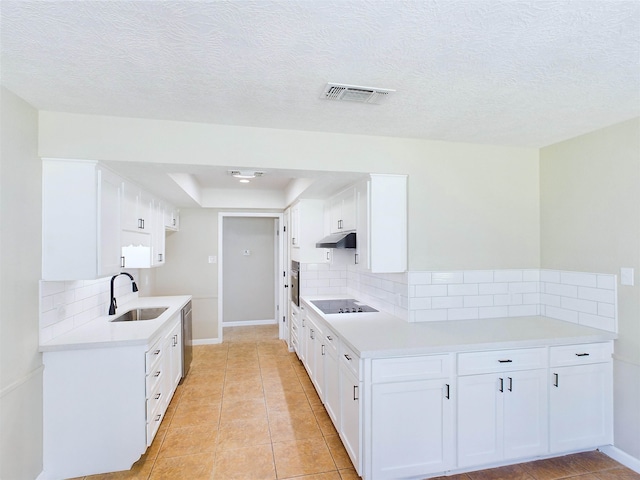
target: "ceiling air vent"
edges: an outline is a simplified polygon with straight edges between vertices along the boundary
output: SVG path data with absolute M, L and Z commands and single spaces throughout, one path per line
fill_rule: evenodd
M 373 104 L 380 104 L 388 97 L 390 93 L 395 92 L 395 90 L 340 84 L 332 83 L 328 83 L 321 98 L 329 100 L 348 101 Z

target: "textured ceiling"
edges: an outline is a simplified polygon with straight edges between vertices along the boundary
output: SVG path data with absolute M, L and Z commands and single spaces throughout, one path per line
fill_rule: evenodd
M 640 1 L 478 0 L 423 0 L 419 1 L 369 0 L 256 0 L 171 2 L 141 1 L 0 1 L 1 24 L 1 82 L 37 108 L 58 111 L 279 128 L 423 138 L 439 140 L 540 147 L 640 115 Z M 393 89 L 397 92 L 381 106 L 319 100 L 327 81 Z

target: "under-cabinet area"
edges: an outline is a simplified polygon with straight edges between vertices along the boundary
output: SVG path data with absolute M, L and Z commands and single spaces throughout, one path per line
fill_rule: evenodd
M 357 472 L 365 480 L 424 478 L 558 455 L 612 444 L 612 356 L 615 334 L 544 317 L 530 317 L 408 324 L 381 312 L 333 314 L 323 314 L 306 297 L 293 316 L 291 328 L 296 333 L 292 346 L 307 372 Z
M 127 308 L 156 307 L 169 307 L 156 319 L 132 322 L 114 322 L 107 317 L 101 317 L 42 345 L 44 369 L 44 469 L 50 478 L 68 478 L 130 469 L 152 443 L 183 374 L 182 308 L 190 301 L 191 296 L 142 297 L 121 307 L 124 312 Z

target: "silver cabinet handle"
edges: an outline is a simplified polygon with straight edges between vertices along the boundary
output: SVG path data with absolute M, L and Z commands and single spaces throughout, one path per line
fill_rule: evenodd
M 154 351 L 153 355 L 154 354 L 155 355 L 159 355 L 161 351 L 159 348 L 158 350 Z
M 162 416 L 163 415 L 159 414 L 157 416 L 156 414 L 155 421 L 157 422 L 161 420 Z
M 499 363 L 512 363 L 512 360 L 510 359 L 507 359 L 503 360 L 498 360 Z
M 344 354 L 344 357 L 349 361 L 353 360 L 351 359 L 353 358 L 348 355 L 349 354 Z
M 324 357 L 325 353 L 325 346 L 323 343 L 321 346 L 321 355 L 323 355 Z
M 446 399 L 450 399 L 450 386 L 449 384 L 445 384 L 445 397 Z
M 353 390 L 353 400 L 355 401 L 359 400 L 358 393 L 358 386 L 356 385 L 354 385 Z
M 509 385 L 508 389 L 509 391 L 513 391 L 513 381 L 512 377 L 508 377 L 509 381 Z
M 499 378 L 500 382 L 499 392 L 500 390 L 500 392 L 504 392 L 504 382 L 503 378 Z
M 553 386 L 557 388 L 559 385 L 559 375 L 556 373 L 554 373 L 554 381 Z
M 156 401 L 157 400 L 161 397 L 161 393 L 157 393 L 155 397 Z
M 161 371 L 157 371 L 154 375 L 154 377 L 159 377 L 161 373 Z
M 588 353 L 576 353 L 575 355 L 579 357 L 591 356 L 590 355 L 589 353 Z
M 333 339 L 330 335 L 326 335 L 328 336 L 326 337 L 329 341 L 333 341 Z

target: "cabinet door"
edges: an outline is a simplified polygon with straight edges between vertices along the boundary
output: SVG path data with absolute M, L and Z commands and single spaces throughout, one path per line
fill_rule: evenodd
M 290 225 L 291 233 L 290 237 L 291 239 L 291 245 L 294 247 L 299 247 L 300 241 L 300 207 L 299 203 L 292 206 L 291 211 L 291 221 Z
M 551 368 L 550 405 L 550 448 L 552 453 L 595 447 L 612 443 L 612 376 L 610 363 L 595 364 L 569 367 Z
M 533 370 L 531 371 L 510 372 L 501 375 L 504 384 L 503 388 L 504 412 L 503 429 L 504 433 L 504 459 L 531 457 L 547 453 L 548 447 L 548 407 L 547 370 Z
M 121 228 L 124 230 L 134 231 L 138 231 L 141 225 L 138 214 L 138 208 L 139 188 L 132 184 L 127 182 L 122 182 Z
M 99 230 L 98 235 L 98 276 L 107 276 L 116 274 L 120 272 L 121 262 L 120 236 L 121 232 L 120 219 L 120 201 L 121 183 L 120 179 L 106 170 L 98 167 L 99 196 L 98 197 L 98 216 L 99 220 L 98 225 Z
M 317 328 L 314 322 L 310 318 L 308 314 L 305 314 L 305 330 L 304 328 L 305 336 L 304 342 L 305 358 L 304 365 L 307 371 L 309 378 L 313 381 L 315 373 L 315 346 L 314 341 Z
M 340 422 L 340 392 L 339 388 L 340 377 L 338 360 L 336 352 L 332 348 L 325 347 L 324 366 L 325 385 L 324 398 L 324 404 L 328 414 L 338 430 Z
M 377 479 L 393 479 L 417 476 L 449 470 L 453 465 L 453 402 L 450 398 L 450 385 L 443 379 L 379 384 L 374 384 L 372 388 L 371 441 L 372 447 L 372 476 Z
M 360 447 L 361 443 L 360 438 L 360 385 L 358 380 L 355 376 L 348 368 L 341 364 L 339 368 L 340 372 L 340 423 L 339 434 L 345 448 L 358 474 L 361 474 L 360 457 Z
M 320 323 L 316 322 L 314 325 L 314 329 L 312 341 L 313 341 L 314 369 L 314 374 L 311 379 L 322 402 L 324 403 L 325 387 L 325 365 L 324 358 L 326 355 L 326 347 L 324 341 L 324 333 L 320 327 Z
M 502 404 L 500 394 L 501 382 L 498 374 L 486 374 L 458 377 L 458 467 L 462 467 L 496 462 L 502 458 Z
M 370 237 L 369 222 L 369 193 L 370 183 L 368 180 L 360 183 L 356 186 L 356 212 L 357 216 L 356 227 L 357 232 L 356 255 L 356 262 L 359 270 L 369 271 L 370 267 L 369 242 Z
M 152 220 L 151 243 L 151 266 L 160 266 L 165 264 L 165 238 L 164 215 L 164 206 L 162 202 L 154 199 L 152 203 L 153 205 Z
M 356 229 L 357 216 L 356 211 L 356 196 L 355 187 L 351 187 L 342 194 L 342 231 L 349 231 Z
M 180 317 L 178 321 L 172 329 L 167 337 L 168 342 L 168 346 L 167 350 L 170 361 L 170 376 L 170 392 L 174 392 L 181 379 L 182 375 L 182 322 Z

